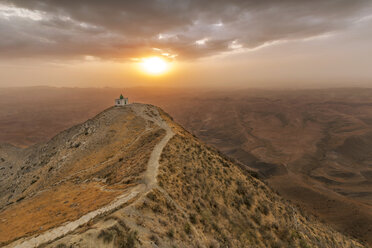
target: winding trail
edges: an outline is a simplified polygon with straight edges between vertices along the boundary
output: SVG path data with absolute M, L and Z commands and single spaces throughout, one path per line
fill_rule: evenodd
M 86 214 L 74 221 L 70 222 L 49 230 L 35 237 L 20 239 L 4 247 L 28 248 L 33 247 L 37 247 L 41 245 L 52 241 L 62 237 L 75 230 L 80 226 L 85 224 L 97 216 L 105 214 L 114 210 L 133 199 L 144 195 L 157 186 L 157 179 L 160 157 L 164 148 L 168 142 L 174 135 L 174 133 L 165 120 L 162 119 L 157 109 L 148 105 L 134 103 L 128 106 L 139 116 L 146 120 L 153 122 L 165 130 L 166 134 L 158 144 L 156 144 L 150 156 L 144 176 L 143 183 L 136 186 L 124 194 L 119 196 L 113 202 L 106 206 Z

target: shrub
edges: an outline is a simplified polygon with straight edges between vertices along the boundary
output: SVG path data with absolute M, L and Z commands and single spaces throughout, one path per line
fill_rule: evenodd
M 237 188 L 236 192 L 240 195 L 245 195 L 245 194 L 247 190 L 245 186 L 243 181 L 239 180 L 235 183 L 237 184 Z
M 279 248 L 283 247 L 283 244 L 281 242 L 277 241 L 272 241 L 271 244 L 271 248 Z
M 162 207 L 158 204 L 153 204 L 151 207 L 152 211 L 155 213 L 163 213 Z
M 196 224 L 197 221 L 196 216 L 195 214 L 190 214 L 189 218 L 191 223 L 194 224 Z
M 283 241 L 290 241 L 291 239 L 291 237 L 289 229 L 286 227 L 283 228 L 278 230 L 277 235 L 278 238 Z
M 184 227 L 184 230 L 186 234 L 190 235 L 191 233 L 191 227 L 189 223 L 186 223 Z
M 175 230 L 171 229 L 166 233 L 169 238 L 173 239 L 174 237 L 174 231 Z
M 213 222 L 212 223 L 212 227 L 217 233 L 221 233 L 221 231 L 217 224 Z
M 266 202 L 261 202 L 261 205 L 258 207 L 259 211 L 265 215 L 268 215 L 270 210 L 269 209 Z
M 249 209 L 251 208 L 253 199 L 251 195 L 244 195 L 243 198 L 243 202 L 246 206 L 248 210 Z
M 159 240 L 157 236 L 153 234 L 150 236 L 150 240 L 151 240 L 157 245 L 159 245 Z
M 149 192 L 147 195 L 148 198 L 153 201 L 158 201 L 157 197 L 154 192 Z
M 303 248 L 310 248 L 310 247 L 305 240 L 301 239 L 299 243 L 300 247 Z
M 99 233 L 98 238 L 100 239 L 102 238 L 104 243 L 109 243 L 113 240 L 113 236 L 112 233 L 111 233 L 107 231 L 103 230 Z
M 127 236 L 118 236 L 121 238 L 118 238 L 116 244 L 117 242 L 117 247 L 124 248 L 134 248 L 136 247 L 136 243 L 138 239 L 137 234 L 138 233 L 134 231 L 130 231 Z
M 256 213 L 252 214 L 251 218 L 259 225 L 261 224 L 261 216 L 259 212 L 254 212 Z

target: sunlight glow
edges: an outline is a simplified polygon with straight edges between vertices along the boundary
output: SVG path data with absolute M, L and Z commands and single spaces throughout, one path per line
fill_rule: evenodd
M 146 73 L 154 75 L 159 75 L 164 73 L 169 69 L 169 65 L 166 60 L 163 59 L 159 57 L 150 57 L 148 58 L 143 58 L 141 63 L 141 67 Z

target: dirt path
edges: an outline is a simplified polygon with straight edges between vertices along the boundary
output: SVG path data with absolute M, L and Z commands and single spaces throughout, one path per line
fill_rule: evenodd
M 119 197 L 113 202 L 106 206 L 86 214 L 78 219 L 55 228 L 51 229 L 40 235 L 32 238 L 18 240 L 5 247 L 10 247 L 25 248 L 36 247 L 42 244 L 47 243 L 64 236 L 78 228 L 78 227 L 87 223 L 94 218 L 100 215 L 113 211 L 134 198 L 144 195 L 151 190 L 157 185 L 157 177 L 159 165 L 159 160 L 162 152 L 169 140 L 173 137 L 174 133 L 165 121 L 161 117 L 157 110 L 154 112 L 156 108 L 141 104 L 131 104 L 130 107 L 137 115 L 149 121 L 152 121 L 166 131 L 166 135 L 163 138 L 154 148 L 149 158 L 147 169 L 145 173 L 143 183 L 136 186 L 129 191 Z

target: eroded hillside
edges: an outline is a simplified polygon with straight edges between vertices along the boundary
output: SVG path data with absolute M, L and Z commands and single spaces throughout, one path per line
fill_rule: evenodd
M 1 182 L 0 241 L 7 247 L 194 247 L 364 247 L 355 241 L 335 231 L 311 217 L 305 216 L 276 194 L 262 182 L 218 151 L 207 146 L 172 121 L 170 117 L 158 108 L 149 105 L 133 104 L 128 106 L 108 109 L 94 118 L 59 134 L 47 143 L 20 151 L 10 146 L 2 147 L 2 151 L 9 155 L 3 162 L 6 166 L 6 175 Z M 17 151 L 21 156 L 11 156 Z

